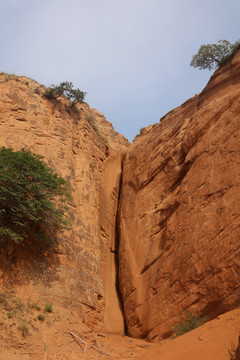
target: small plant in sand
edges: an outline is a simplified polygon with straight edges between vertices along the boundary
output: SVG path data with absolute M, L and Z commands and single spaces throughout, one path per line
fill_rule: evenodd
M 47 303 L 45 306 L 44 311 L 50 313 L 53 311 L 52 308 L 52 304 Z
M 44 321 L 45 317 L 43 314 L 39 314 L 41 315 L 38 315 L 38 320 L 43 321 Z
M 175 334 L 176 337 L 184 334 L 200 326 L 207 321 L 206 317 L 199 317 L 201 316 L 195 314 L 195 312 L 191 311 L 185 311 L 185 315 L 184 319 L 182 318 L 180 318 L 178 322 L 173 326 L 172 330 Z
M 8 303 L 7 298 L 7 294 L 5 293 L 0 293 L 0 306 L 5 307 L 6 307 Z
M 23 312 L 25 308 L 25 307 L 22 301 L 18 299 L 13 299 L 13 306 L 16 312 Z
M 32 304 L 28 304 L 28 305 L 30 308 L 38 310 L 38 311 L 42 309 L 41 308 L 37 303 L 30 303 Z

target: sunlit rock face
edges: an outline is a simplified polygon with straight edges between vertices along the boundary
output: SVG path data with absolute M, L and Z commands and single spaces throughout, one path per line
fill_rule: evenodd
M 64 97 L 51 101 L 44 96 L 45 88 L 29 78 L 0 74 L 0 146 L 11 147 L 16 150 L 23 148 L 43 156 L 48 165 L 69 182 L 72 199 L 69 203 L 71 223 L 71 230 L 52 235 L 52 244 L 26 242 L 19 245 L 0 243 L 0 283 L 2 291 L 12 291 L 27 305 L 31 299 L 42 304 L 51 301 L 59 310 L 58 327 L 64 334 L 69 326 L 103 336 L 107 332 L 124 334 L 124 324 L 130 336 L 146 338 L 153 341 L 171 336 L 173 323 L 188 310 L 212 318 L 239 305 L 240 271 L 240 219 L 240 144 L 239 140 L 240 110 L 240 52 L 232 60 L 213 75 L 202 93 L 197 95 L 169 113 L 157 124 L 144 129 L 131 146 L 123 136 L 115 132 L 104 116 L 84 103 L 77 105 L 77 111 L 71 108 Z M 13 338 L 6 313 L 2 335 L 5 339 Z M 40 338 L 45 334 L 51 342 L 55 342 L 54 336 L 41 329 Z M 60 320 L 68 313 L 64 323 Z M 15 348 L 20 345 L 15 338 Z M 12 345 L 6 341 L 9 351 Z
M 24 292 L 41 299 L 47 299 L 77 312 L 78 319 L 94 331 L 102 332 L 106 330 L 105 321 L 109 331 L 123 332 L 123 322 L 117 296 L 115 292 L 115 278 L 113 284 L 113 289 L 109 290 L 109 283 L 108 274 L 116 271 L 114 261 L 110 261 L 113 231 L 118 202 L 118 196 L 111 195 L 119 191 L 119 179 L 121 171 L 121 158 L 129 142 L 121 135 L 114 131 L 111 124 L 97 111 L 89 108 L 86 103 L 78 105 L 78 111 L 71 110 L 66 99 L 49 100 L 44 95 L 44 88 L 31 79 L 2 74 L 0 78 L 0 146 L 11 147 L 16 150 L 23 148 L 44 156 L 46 162 L 60 175 L 69 181 L 72 200 L 69 204 L 71 221 L 71 230 L 54 235 L 53 244 L 49 247 L 41 244 L 2 247 L 0 254 L 0 275 L 2 286 L 11 286 L 14 291 Z M 115 310 L 114 315 L 115 323 L 109 313 L 105 314 L 105 304 L 111 301 Z M 108 179 L 104 174 L 113 158 L 117 160 L 112 171 L 108 171 Z M 105 296 L 105 282 L 107 290 L 108 297 Z M 102 200 L 108 195 L 108 200 Z M 106 216 L 103 222 L 103 212 Z
M 216 71 L 203 91 L 166 115 L 160 123 L 145 129 L 128 150 L 124 163 L 118 223 L 120 240 L 120 285 L 128 331 L 131 336 L 146 337 L 150 340 L 157 340 L 171 335 L 172 324 L 187 310 L 193 310 L 198 314 L 207 315 L 209 319 L 240 304 L 240 269 L 240 142 L 240 51 L 228 64 Z

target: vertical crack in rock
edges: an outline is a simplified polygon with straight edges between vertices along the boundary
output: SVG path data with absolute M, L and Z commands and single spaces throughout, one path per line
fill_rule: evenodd
M 116 290 L 119 302 L 120 309 L 122 314 L 124 326 L 124 334 L 127 335 L 127 325 L 125 317 L 124 306 L 124 305 L 120 288 L 119 283 L 119 249 L 120 239 L 118 227 L 118 218 L 119 204 L 121 195 L 122 185 L 123 163 L 123 159 L 121 162 L 121 172 L 119 180 L 119 187 L 118 200 L 116 217 L 115 230 L 115 255 L 116 275 L 116 283 L 115 281 L 116 286 Z
M 104 315 L 104 325 L 107 332 L 114 333 L 118 333 L 122 335 L 126 332 L 123 304 L 119 283 L 119 240 L 120 234 L 118 230 L 119 204 L 121 195 L 122 179 L 122 173 L 124 152 L 122 150 L 121 153 L 113 153 L 107 161 L 99 194 L 100 198 L 100 207 L 99 211 L 100 217 L 100 233 L 102 240 L 102 261 L 103 281 L 105 306 Z

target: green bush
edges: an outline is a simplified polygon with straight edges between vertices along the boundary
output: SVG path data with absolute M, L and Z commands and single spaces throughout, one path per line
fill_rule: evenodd
M 82 103 L 86 95 L 86 92 L 81 91 L 79 88 L 74 90 L 72 82 L 66 82 L 68 81 L 65 82 L 61 82 L 60 85 L 52 85 L 47 89 L 46 90 L 44 94 L 47 98 L 52 99 L 56 99 L 61 96 L 65 96 L 71 103 L 73 107 L 77 102 Z
M 63 178 L 56 175 L 43 161 L 43 157 L 25 150 L 17 151 L 3 147 L 0 151 L 0 238 L 8 240 L 12 240 L 17 243 L 28 238 L 42 238 L 50 240 L 47 234 L 50 230 L 55 231 L 69 228 L 68 208 L 66 204 L 70 196 L 68 189 L 68 184 Z
M 180 336 L 202 325 L 207 320 L 206 317 L 201 317 L 198 315 L 197 315 L 192 311 L 186 311 L 185 314 L 185 318 L 183 319 L 179 319 L 179 321 L 173 326 L 172 330 L 175 334 L 176 336 Z

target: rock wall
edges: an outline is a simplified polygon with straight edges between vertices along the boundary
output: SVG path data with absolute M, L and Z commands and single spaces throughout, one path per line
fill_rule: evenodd
M 193 310 L 198 314 L 206 315 L 210 319 L 240 304 L 240 181 L 240 51 L 228 64 L 216 71 L 201 94 L 197 95 L 166 115 L 159 124 L 150 127 L 143 132 L 130 147 L 124 160 L 122 187 L 118 221 L 120 240 L 119 256 L 120 260 L 120 288 L 123 299 L 125 316 L 129 335 L 136 337 L 146 337 L 150 340 L 157 340 L 172 335 L 171 327 L 186 310 Z
M 61 234 L 57 234 L 50 248 L 41 243 L 33 246 L 10 246 L 0 245 L 0 279 L 2 289 L 9 287 L 14 290 L 27 292 L 29 296 L 41 299 L 46 299 L 50 302 L 59 304 L 78 313 L 79 319 L 97 333 L 107 330 L 104 323 L 105 304 L 104 273 L 115 271 L 113 263 L 103 263 L 111 251 L 111 243 L 113 239 L 108 240 L 108 235 L 101 226 L 103 215 L 100 210 L 113 213 L 117 211 L 118 196 L 108 199 L 106 204 L 100 204 L 100 191 L 102 197 L 106 196 L 105 189 L 108 195 L 113 191 L 118 192 L 119 165 L 115 166 L 107 176 L 103 173 L 109 166 L 117 151 L 124 152 L 129 142 L 121 135 L 117 134 L 102 115 L 85 104 L 78 105 L 78 112 L 69 111 L 67 99 L 62 98 L 54 101 L 46 99 L 43 95 L 45 89 L 34 81 L 24 77 L 18 77 L 2 74 L 0 78 L 0 146 L 12 147 L 17 150 L 23 148 L 44 156 L 47 163 L 60 175 L 69 181 L 73 199 L 70 205 L 72 229 Z M 121 310 L 115 304 L 115 315 L 122 325 Z M 107 323 L 112 323 L 111 317 L 107 315 Z M 117 299 L 113 288 L 111 297 Z M 116 323 L 119 332 L 123 328 Z M 109 331 L 111 326 L 107 325 Z M 114 224 L 114 214 L 112 220 Z
M 96 110 L 92 109 L 85 103 L 78 105 L 78 111 L 71 111 L 67 99 L 48 100 L 43 94 L 45 88 L 29 78 L 0 74 L 0 145 L 17 149 L 24 148 L 44 156 L 47 163 L 60 175 L 69 181 L 73 199 L 69 204 L 71 212 L 72 230 L 54 235 L 52 247 L 42 243 L 13 245 L 0 242 L 0 287 L 6 290 L 5 295 L 12 289 L 30 299 L 40 299 L 40 303 L 51 302 L 63 309 L 73 310 L 77 317 L 76 322 L 101 335 L 105 331 L 123 334 L 126 325 L 129 335 L 154 341 L 171 336 L 173 323 L 188 310 L 194 310 L 197 314 L 207 315 L 210 319 L 240 304 L 240 247 L 239 242 L 240 230 L 240 147 L 239 143 L 240 127 L 240 51 L 233 59 L 214 74 L 203 91 L 166 115 L 160 123 L 146 128 L 131 146 L 123 136 L 115 132 L 109 122 Z M 6 321 L 6 334 L 9 327 Z

